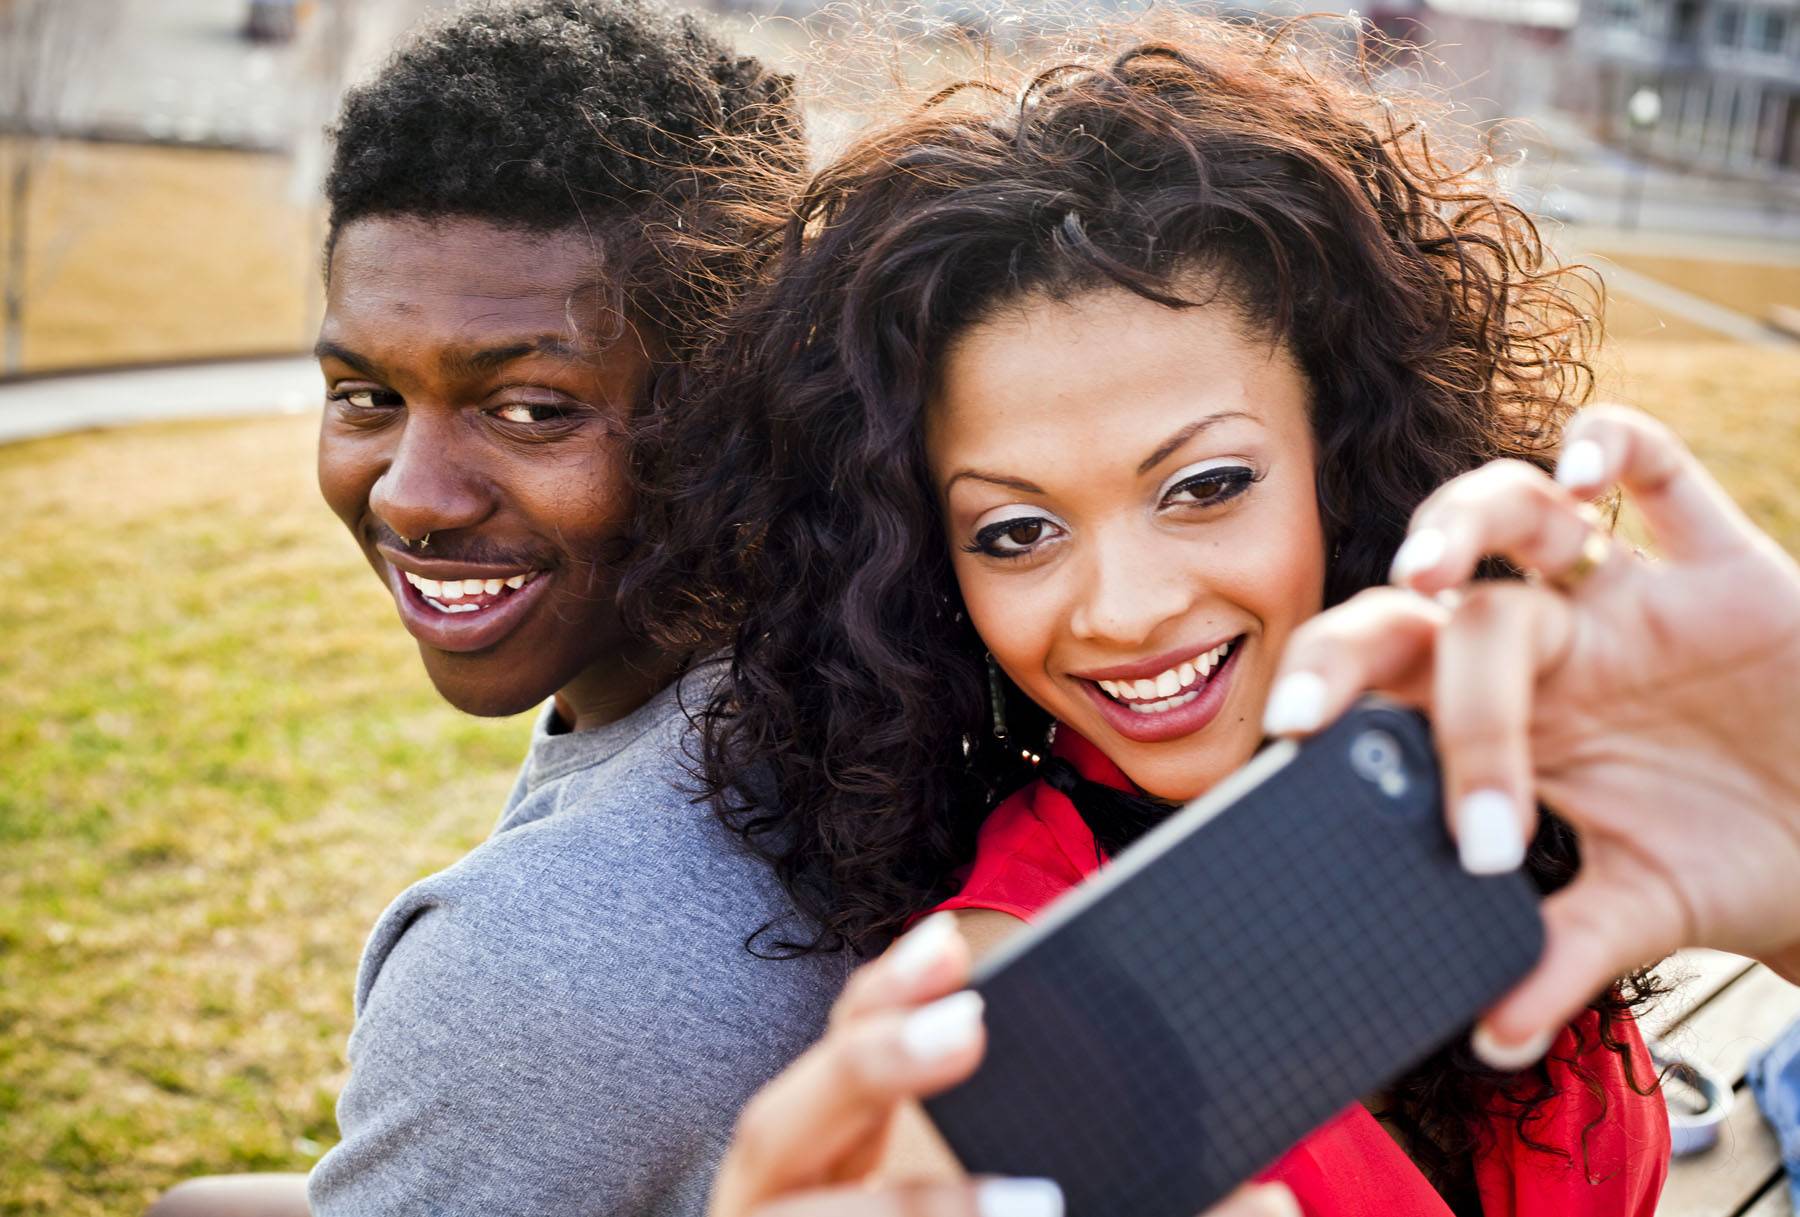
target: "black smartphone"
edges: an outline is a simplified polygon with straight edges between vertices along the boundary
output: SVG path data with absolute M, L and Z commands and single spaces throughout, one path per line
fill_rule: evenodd
M 1424 720 L 1406 709 L 1368 699 L 1304 744 L 1275 743 L 1218 788 L 1172 816 L 979 965 L 971 987 L 984 995 L 990 1047 L 971 1079 L 925 1104 L 939 1130 L 970 1172 L 1055 1178 L 1064 1188 L 1069 1217 L 1195 1217 L 1344 1107 L 1384 1086 L 1467 1026 L 1536 962 L 1544 942 L 1535 889 L 1523 873 L 1474 878 L 1463 871 L 1444 824 L 1437 766 Z

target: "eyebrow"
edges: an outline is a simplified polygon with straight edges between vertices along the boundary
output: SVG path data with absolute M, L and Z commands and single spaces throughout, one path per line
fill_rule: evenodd
M 945 484 L 943 493 L 947 494 L 958 481 L 966 479 L 981 481 L 1028 494 L 1044 495 L 1045 491 L 1035 484 L 1025 480 L 972 469 L 963 469 L 954 474 Z
M 484 372 L 493 370 L 521 358 L 537 354 L 545 354 L 568 358 L 580 354 L 578 348 L 563 337 L 556 335 L 543 335 L 533 339 L 517 341 L 495 346 L 469 349 L 457 348 L 445 352 L 442 361 L 448 367 L 465 372 Z M 376 368 L 374 362 L 334 341 L 322 339 L 314 346 L 314 357 L 321 359 L 332 357 L 365 375 L 374 375 Z
M 1188 440 L 1217 423 L 1234 418 L 1241 418 L 1256 421 L 1255 416 L 1243 411 L 1222 411 L 1194 421 L 1171 436 L 1137 467 L 1136 473 L 1140 477 L 1155 467 L 1184 445 Z M 1045 493 L 1038 485 L 1023 479 L 972 469 L 963 469 L 954 474 L 945 484 L 943 493 L 947 493 L 957 481 L 965 479 L 977 480 L 1025 493 L 1041 495 Z
M 1253 415 L 1243 411 L 1232 410 L 1220 412 L 1194 421 L 1176 432 L 1155 449 L 1137 468 L 1136 472 L 1140 477 L 1153 469 L 1195 436 L 1220 422 L 1235 418 L 1240 418 L 1257 421 Z
M 469 350 L 457 349 L 446 352 L 443 361 L 446 365 L 478 372 L 490 371 L 521 358 L 538 354 L 552 355 L 565 358 L 578 355 L 578 349 L 565 338 L 557 335 L 542 335 L 533 339 L 514 342 L 503 345 Z

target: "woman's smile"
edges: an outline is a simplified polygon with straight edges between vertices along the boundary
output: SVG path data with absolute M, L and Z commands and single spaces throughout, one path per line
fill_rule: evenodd
M 1162 659 L 1121 666 L 1086 675 L 1071 674 L 1085 696 L 1092 700 L 1113 730 L 1128 739 L 1144 743 L 1155 743 L 1183 738 L 1202 730 L 1218 716 L 1228 697 L 1236 659 L 1247 636 L 1239 635 L 1173 664 L 1159 669 Z

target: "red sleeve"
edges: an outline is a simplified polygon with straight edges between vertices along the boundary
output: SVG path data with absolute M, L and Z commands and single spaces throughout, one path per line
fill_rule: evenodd
M 1566 1151 L 1567 1156 L 1536 1150 L 1525 1143 L 1513 1118 L 1502 1116 L 1493 1121 L 1494 1144 L 1476 1161 L 1476 1175 L 1485 1217 L 1652 1217 L 1670 1166 L 1670 1139 L 1665 1101 L 1660 1093 L 1638 1094 L 1653 1083 L 1657 1075 L 1635 1022 L 1627 1019 L 1616 1027 L 1617 1038 L 1630 1045 L 1631 1073 L 1628 1079 L 1622 1059 L 1599 1042 L 1599 1013 L 1589 1010 L 1560 1033 L 1551 1047 L 1547 1065 L 1558 1092 L 1527 1125 L 1531 1140 Z M 1571 1058 L 1582 1065 L 1585 1079 L 1571 1070 Z
M 957 894 L 937 907 L 941 910 L 991 908 L 1030 921 L 1046 906 L 1098 869 L 1099 861 L 1092 833 L 1065 797 L 1035 782 L 1001 802 L 990 814 L 980 830 L 975 857 Z

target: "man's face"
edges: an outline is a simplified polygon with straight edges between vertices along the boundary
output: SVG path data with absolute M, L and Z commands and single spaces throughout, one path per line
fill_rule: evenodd
M 358 219 L 342 228 L 334 249 L 318 350 L 328 392 L 318 448 L 320 489 L 387 586 L 440 694 L 463 711 L 483 715 L 515 714 L 570 686 L 634 683 L 642 655 L 618 624 L 612 566 L 631 506 L 622 464 L 624 424 L 645 382 L 649 362 L 636 333 L 602 302 L 599 259 L 585 230 L 539 233 L 507 230 L 479 220 Z

